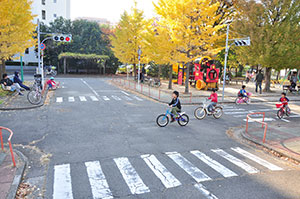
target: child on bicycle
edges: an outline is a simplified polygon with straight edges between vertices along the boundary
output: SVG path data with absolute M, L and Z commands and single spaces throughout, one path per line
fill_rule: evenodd
M 248 97 L 248 95 L 245 89 L 247 87 L 244 85 L 242 85 L 242 88 L 239 92 L 239 97 L 246 98 Z
M 290 110 L 288 106 L 289 99 L 286 97 L 286 93 L 283 92 L 281 95 L 281 98 L 279 100 L 283 105 L 283 107 L 287 109 L 289 111 Z
M 57 88 L 56 83 L 54 80 L 54 77 L 52 77 L 47 81 L 48 89 L 55 90 Z
M 181 104 L 179 98 L 179 93 L 178 91 L 174 91 L 172 94 L 172 100 L 169 104 L 170 108 L 171 106 L 172 108 L 171 112 L 173 116 L 172 115 L 171 122 L 174 122 L 176 117 L 177 119 L 178 117 L 178 112 L 182 111 L 181 110 Z
M 213 107 L 217 105 L 218 101 L 218 96 L 215 89 L 213 87 L 212 92 L 209 98 L 207 98 L 211 100 L 211 102 L 208 106 L 208 110 L 211 114 L 213 111 Z

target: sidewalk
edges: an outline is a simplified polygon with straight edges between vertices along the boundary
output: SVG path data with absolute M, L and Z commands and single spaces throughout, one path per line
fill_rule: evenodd
M 266 135 L 266 141 L 264 144 L 262 140 L 264 132 L 261 124 L 253 123 L 249 123 L 248 134 L 245 130 L 245 128 L 237 129 L 235 133 L 242 135 L 246 139 L 257 144 L 265 147 L 276 152 L 280 155 L 282 155 L 300 162 L 300 123 L 292 123 L 284 124 L 276 122 L 272 123 L 268 123 L 268 127 Z
M 166 80 L 162 81 L 162 85 L 158 88 L 149 86 L 148 84 L 142 84 L 138 85 L 137 82 L 132 79 L 127 80 L 126 78 L 116 76 L 112 78 L 112 83 L 118 86 L 134 91 L 151 98 L 158 101 L 165 103 L 170 101 L 170 96 L 174 89 L 180 92 L 180 96 L 182 104 L 199 104 L 205 98 L 209 97 L 212 91 L 206 91 L 202 90 L 200 91 L 190 86 L 190 93 L 186 94 L 184 93 L 185 87 L 180 85 L 174 84 L 172 90 L 167 89 L 168 87 L 168 83 Z M 272 93 L 266 93 L 260 94 L 255 92 L 255 85 L 252 81 L 245 85 L 247 86 L 246 91 L 253 93 L 251 100 L 253 102 L 278 102 L 279 99 L 282 92 L 282 88 L 278 85 L 272 88 Z M 234 103 L 238 93 L 241 88 L 241 84 L 236 85 L 232 84 L 230 85 L 226 85 L 224 94 L 225 94 L 223 103 Z M 292 94 L 288 93 L 288 97 L 289 97 L 291 101 L 300 101 L 300 94 Z M 218 92 L 219 98 L 220 102 L 222 98 L 222 85 L 219 84 L 220 88 Z

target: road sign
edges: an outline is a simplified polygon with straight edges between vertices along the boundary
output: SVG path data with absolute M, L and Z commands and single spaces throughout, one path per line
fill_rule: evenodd
M 237 46 L 250 46 L 251 43 L 250 38 L 246 38 L 244 39 L 235 39 L 234 44 Z
M 43 50 L 45 50 L 46 47 L 44 43 L 41 43 L 40 45 L 40 49 Z

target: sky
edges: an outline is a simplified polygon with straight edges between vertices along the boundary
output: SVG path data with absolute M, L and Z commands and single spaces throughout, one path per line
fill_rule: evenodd
M 134 0 L 71 0 L 71 18 L 72 20 L 77 18 L 78 17 L 88 17 L 105 18 L 114 23 L 118 22 L 120 18 L 120 16 L 125 10 L 130 11 L 131 7 L 134 6 Z M 156 2 L 159 0 L 136 0 L 138 8 L 144 11 L 144 13 L 145 17 L 150 18 L 154 16 L 154 7 L 152 3 L 153 1 Z

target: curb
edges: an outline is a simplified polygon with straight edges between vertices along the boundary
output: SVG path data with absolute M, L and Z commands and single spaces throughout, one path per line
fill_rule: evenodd
M 48 90 L 44 91 L 46 92 L 43 98 L 43 102 L 41 104 L 37 105 L 30 106 L 24 107 L 8 108 L 0 108 L 0 111 L 5 111 L 20 110 L 26 110 L 42 107 L 44 105 L 48 92 Z
M 16 171 L 16 173 L 13 181 L 8 194 L 6 198 L 9 199 L 14 199 L 16 196 L 18 188 L 22 180 L 24 173 L 26 167 L 28 163 L 28 161 L 27 157 L 23 155 L 20 151 L 14 149 L 14 152 L 19 156 L 22 161 L 22 165 Z
M 241 133 L 240 131 L 240 133 L 244 139 L 245 139 L 253 143 L 261 146 L 270 150 L 274 151 L 282 156 L 287 157 L 290 159 L 291 159 L 297 162 L 300 162 L 300 158 L 296 157 L 293 156 L 288 153 L 283 152 L 275 148 L 269 146 L 263 143 L 257 141 L 251 138 L 245 134 L 244 130 L 243 129 Z

